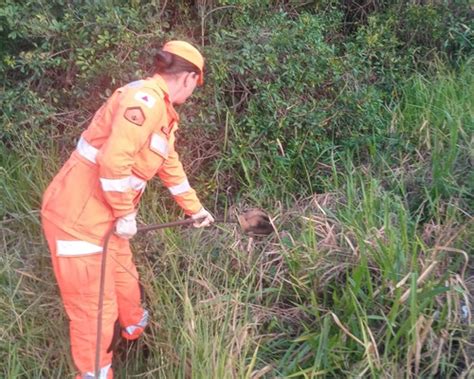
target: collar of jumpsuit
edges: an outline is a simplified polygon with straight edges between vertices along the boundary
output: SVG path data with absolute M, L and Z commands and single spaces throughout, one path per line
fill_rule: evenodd
M 169 89 L 167 85 L 165 80 L 158 74 L 152 75 L 152 79 L 164 93 L 164 98 L 167 104 L 167 108 L 168 112 L 170 112 L 172 117 L 178 124 L 179 120 L 179 115 L 174 108 L 169 98 Z M 176 124 L 176 129 L 178 129 L 177 125 Z

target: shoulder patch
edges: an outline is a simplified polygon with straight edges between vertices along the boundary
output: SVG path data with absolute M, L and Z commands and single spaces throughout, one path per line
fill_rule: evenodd
M 146 119 L 144 114 L 141 108 L 139 107 L 130 107 L 125 110 L 124 114 L 124 118 L 135 125 L 142 126 Z
M 147 93 L 140 91 L 135 94 L 134 99 L 145 104 L 148 108 L 152 108 L 155 104 L 156 102 L 156 98 Z

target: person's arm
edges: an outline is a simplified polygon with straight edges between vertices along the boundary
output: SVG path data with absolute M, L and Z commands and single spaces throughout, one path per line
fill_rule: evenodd
M 168 157 L 160 168 L 157 173 L 163 184 L 167 187 L 174 199 L 187 215 L 197 214 L 203 207 L 196 194 L 195 190 L 190 185 L 184 170 L 178 154 L 174 148 L 174 134 L 172 131 L 169 142 L 169 152 Z

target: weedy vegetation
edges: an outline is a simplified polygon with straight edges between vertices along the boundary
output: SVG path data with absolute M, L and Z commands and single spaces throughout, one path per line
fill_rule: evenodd
M 276 232 L 266 238 L 246 237 L 233 227 L 220 225 L 206 230 L 170 229 L 138 236 L 132 243 L 152 322 L 137 346 L 122 345 L 114 363 L 116 377 L 181 378 L 467 378 L 474 375 L 473 298 L 473 131 L 474 125 L 473 12 L 467 1 L 259 1 L 249 0 L 173 1 L 82 2 L 5 0 L 0 7 L 0 72 L 2 86 L 0 124 L 1 255 L 0 262 L 0 376 L 7 378 L 72 378 L 74 367 L 69 354 L 67 323 L 40 228 L 38 211 L 42 192 L 67 157 L 94 112 L 116 87 L 152 72 L 152 51 L 170 38 L 185 38 L 201 46 L 207 60 L 205 86 L 181 109 L 182 123 L 178 146 L 193 186 L 214 214 L 228 214 L 258 205 L 270 213 Z M 164 222 L 183 217 L 158 181 L 149 186 L 140 211 L 141 223 Z

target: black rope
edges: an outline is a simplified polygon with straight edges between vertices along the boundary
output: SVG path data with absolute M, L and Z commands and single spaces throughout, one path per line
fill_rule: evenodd
M 103 300 L 104 301 L 105 275 L 107 255 L 108 245 L 111 237 L 114 231 L 115 223 L 104 237 L 104 240 L 102 252 L 101 267 L 100 278 L 99 295 L 99 299 L 97 321 L 96 351 L 95 360 L 95 371 L 94 378 L 100 378 L 99 374 L 101 369 L 100 364 L 100 350 L 101 346 L 102 326 Z

